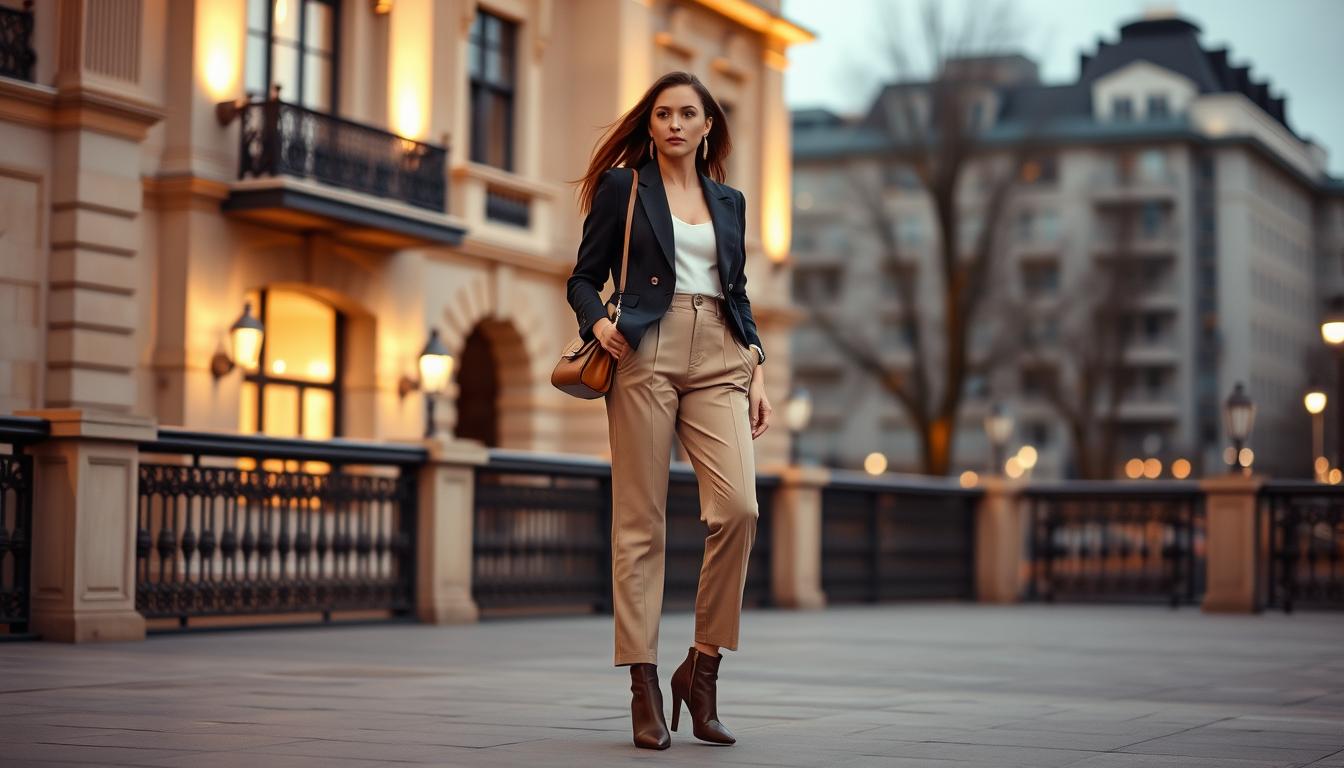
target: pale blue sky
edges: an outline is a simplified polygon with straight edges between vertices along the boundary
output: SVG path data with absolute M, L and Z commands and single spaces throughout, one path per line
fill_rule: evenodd
M 1275 95 L 1287 95 L 1287 121 L 1298 133 L 1312 138 L 1327 149 L 1331 174 L 1344 177 L 1344 0 L 1182 0 L 1160 4 L 1143 0 L 1018 0 L 1014 7 L 1023 51 L 1038 61 L 1045 82 L 1063 82 L 1077 78 L 1079 52 L 1094 52 L 1099 36 L 1115 41 L 1120 24 L 1138 18 L 1150 7 L 1172 8 L 1201 27 L 1204 47 L 1228 47 L 1233 64 L 1249 64 L 1255 80 L 1268 80 Z M 825 106 L 845 113 L 865 108 L 881 78 L 883 29 L 904 28 L 913 63 L 922 64 L 929 59 L 920 47 L 916 13 L 923 0 L 783 0 L 783 15 L 817 33 L 817 42 L 791 47 L 785 81 L 786 97 L 790 107 Z M 982 11 L 998 3 L 969 0 L 944 0 L 955 19 L 968 8 Z

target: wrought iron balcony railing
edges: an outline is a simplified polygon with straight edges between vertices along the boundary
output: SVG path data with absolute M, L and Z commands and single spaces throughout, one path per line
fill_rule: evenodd
M 37 56 L 31 46 L 32 35 L 34 27 L 34 18 L 31 11 L 0 7 L 0 76 L 29 81 L 33 81 L 33 69 Z
M 416 207 L 443 213 L 448 189 L 445 172 L 447 149 L 274 99 L 250 102 L 240 109 L 242 120 L 239 177 L 286 176 L 310 179 L 366 194 L 400 201 Z

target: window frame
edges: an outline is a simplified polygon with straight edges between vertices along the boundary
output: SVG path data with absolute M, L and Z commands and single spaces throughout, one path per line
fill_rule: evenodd
M 299 16 L 298 23 L 297 92 L 288 95 L 281 93 L 282 101 L 322 114 L 339 115 L 339 100 L 341 65 L 340 56 L 341 46 L 342 0 L 290 0 L 298 5 Z M 304 101 L 305 70 L 307 54 L 310 49 L 307 37 L 307 17 L 309 4 L 328 5 L 332 14 L 331 55 L 331 79 L 328 97 L 329 109 L 325 111 L 307 106 Z M 250 18 L 250 5 L 254 2 L 265 3 L 267 10 L 264 34 L 263 74 L 264 90 L 260 98 L 268 99 L 274 84 L 275 12 L 276 0 L 246 0 L 244 14 Z M 249 19 L 245 19 L 244 30 L 243 81 L 246 88 L 247 42 L 264 31 L 251 27 Z
M 347 338 L 347 318 L 339 309 L 329 304 L 334 314 L 335 319 L 332 381 L 328 383 L 315 382 L 281 375 L 267 373 L 266 361 L 267 339 L 271 332 L 263 333 L 258 358 L 258 371 L 243 371 L 243 381 L 254 385 L 256 389 L 255 435 L 265 435 L 265 386 L 271 385 L 297 388 L 298 415 L 296 419 L 298 438 L 304 439 L 303 403 L 305 390 L 310 389 L 326 390 L 332 392 L 332 438 L 344 437 L 343 398 L 345 367 L 345 350 Z M 258 317 L 264 328 L 268 325 L 268 304 L 269 288 L 258 289 Z
M 471 133 L 469 151 L 470 161 L 510 172 L 516 172 L 516 130 L 519 56 L 518 52 L 522 22 L 483 7 L 478 7 L 467 37 L 467 64 Z M 489 161 L 488 126 L 489 113 L 479 105 L 485 95 L 492 95 L 504 100 L 505 123 L 502 165 L 495 165 Z M 500 25 L 499 53 L 502 58 L 501 71 L 507 72 L 507 84 L 493 82 L 485 77 L 486 61 L 492 49 L 486 38 L 486 24 L 493 22 Z

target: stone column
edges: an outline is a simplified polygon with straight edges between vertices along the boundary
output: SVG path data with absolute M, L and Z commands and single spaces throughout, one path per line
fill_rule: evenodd
M 823 467 L 807 466 L 784 466 L 778 470 L 780 484 L 774 496 L 769 524 L 771 529 L 772 600 L 776 606 L 799 609 L 824 609 L 826 601 L 822 586 L 821 556 L 822 542 L 822 490 L 829 481 L 830 472 Z
M 44 639 L 65 642 L 139 640 L 145 637 L 145 621 L 135 608 L 135 543 L 137 530 L 139 443 L 155 439 L 157 431 L 153 420 L 118 413 L 56 409 L 21 411 L 18 415 L 42 418 L 50 422 L 51 438 L 32 447 L 34 470 L 31 628 Z
M 977 600 L 981 602 L 1008 603 L 1021 601 L 1024 570 L 1024 521 L 1020 494 L 1023 487 L 1022 483 L 999 477 L 987 477 L 980 483 L 984 493 L 976 510 L 975 527 L 975 586 Z
M 1261 608 L 1260 574 L 1266 565 L 1262 553 L 1262 543 L 1257 535 L 1257 497 L 1264 480 L 1262 476 L 1227 475 L 1203 480 L 1200 485 L 1205 494 L 1206 538 L 1206 588 L 1202 608 L 1205 612 L 1258 612 Z
M 417 616 L 421 622 L 435 624 L 468 623 L 478 620 L 479 612 L 472 595 L 474 496 L 474 469 L 488 461 L 488 450 L 478 442 L 444 437 L 436 437 L 425 441 L 430 456 L 421 471 L 418 487 L 417 562 L 416 594 Z

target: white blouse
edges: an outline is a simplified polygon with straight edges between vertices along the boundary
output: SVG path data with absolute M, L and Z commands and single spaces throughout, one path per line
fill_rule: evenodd
M 716 247 L 716 238 L 712 222 L 705 222 L 701 224 L 689 224 L 672 214 L 674 226 L 675 260 L 675 284 L 674 291 L 684 293 L 699 293 L 723 298 L 719 277 Z
M 717 260 L 716 239 L 712 221 L 696 224 L 688 224 L 673 214 L 675 263 L 676 270 L 674 292 L 710 294 L 720 299 L 725 298 L 720 286 L 719 269 Z M 759 363 L 764 363 L 764 354 L 756 344 L 749 344 L 750 348 L 757 354 Z

